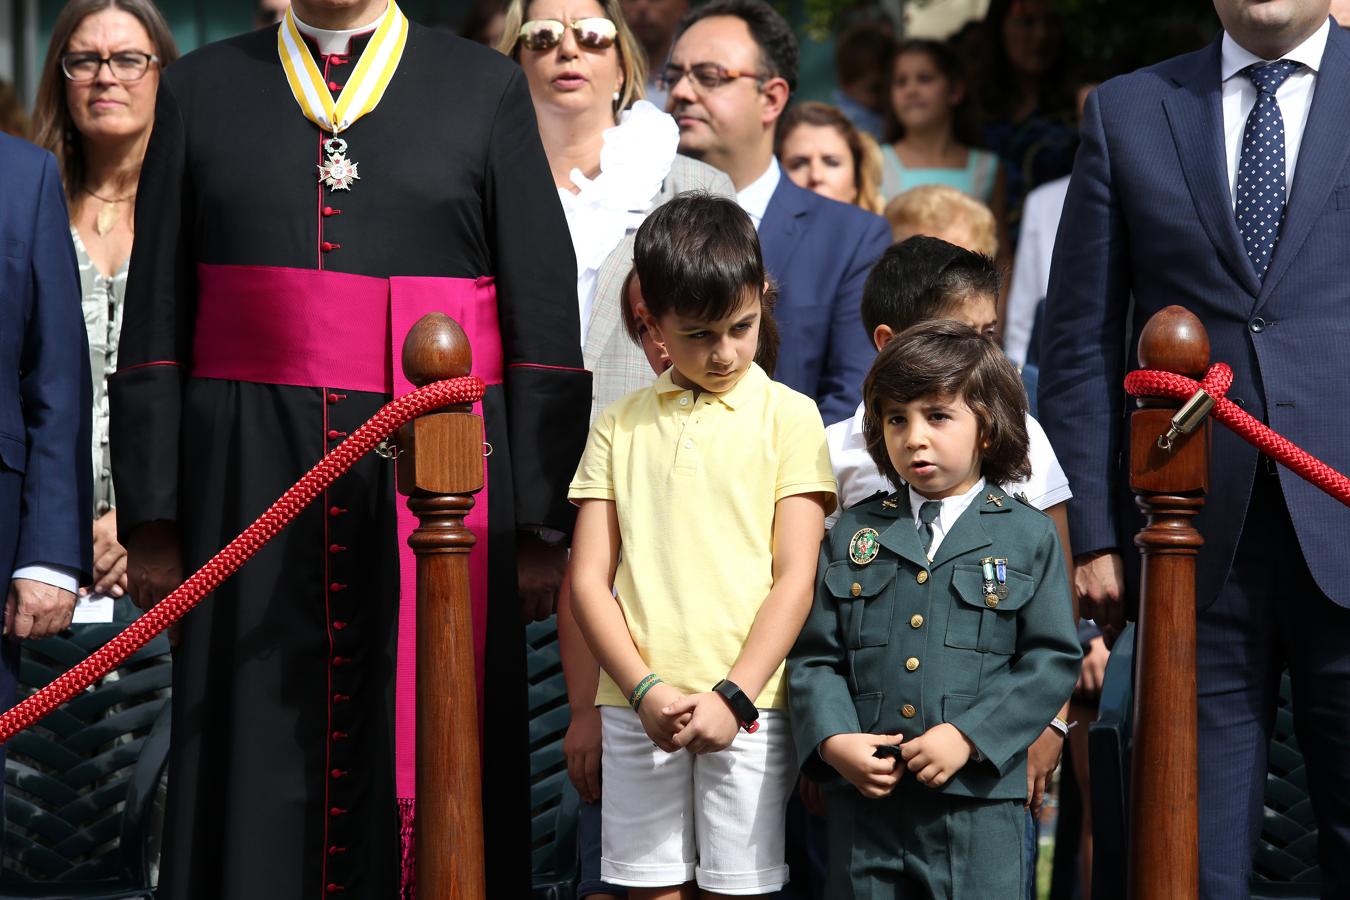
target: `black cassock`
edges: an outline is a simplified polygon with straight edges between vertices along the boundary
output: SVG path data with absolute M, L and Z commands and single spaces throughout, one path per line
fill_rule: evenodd
M 317 185 L 323 135 L 303 114 L 288 87 L 271 28 L 204 47 L 166 70 L 141 180 L 118 372 L 112 380 L 112 444 L 121 533 L 160 519 L 178 522 L 190 573 L 257 517 L 279 494 L 390 398 L 333 384 L 294 386 L 194 376 L 194 334 L 203 279 L 215 267 L 279 267 L 373 276 L 496 277 L 505 378 L 483 400 L 489 458 L 490 545 L 484 744 L 489 890 L 492 897 L 526 896 L 530 868 L 528 754 L 521 623 L 515 585 L 514 538 L 518 527 L 571 528 L 565 490 L 584 442 L 590 387 L 580 356 L 573 253 L 522 75 L 511 60 L 478 45 L 412 24 L 401 62 L 378 107 L 342 133 L 361 176 L 347 192 Z M 362 461 L 184 621 L 174 660 L 173 735 L 161 897 L 177 900 L 344 897 L 377 900 L 398 896 L 400 849 L 395 793 L 393 707 L 398 595 L 393 463 L 372 455 Z M 367 38 L 354 39 L 347 55 L 314 57 L 336 93 L 354 69 Z

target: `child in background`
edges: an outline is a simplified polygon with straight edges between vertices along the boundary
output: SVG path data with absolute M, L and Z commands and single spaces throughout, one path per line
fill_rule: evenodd
M 1025 396 L 1016 371 L 990 338 L 959 322 L 938 320 L 912 326 L 882 348 L 863 387 L 867 452 L 897 491 L 845 511 L 825 543 L 812 613 L 788 661 L 792 724 L 803 774 L 840 788 L 830 794 L 829 898 L 928 896 L 977 900 L 1021 900 L 1027 887 L 1024 853 L 1027 748 L 1072 691 L 1080 657 L 1062 551 L 1049 518 L 1001 488 L 1029 474 Z
M 704 893 L 761 894 L 779 890 L 788 878 L 783 859 L 783 810 L 796 776 L 782 677 L 783 663 L 809 608 L 824 515 L 834 508 L 834 487 L 820 417 L 812 400 L 772 381 L 753 360 L 764 313 L 765 273 L 753 222 L 732 200 L 685 194 L 655 210 L 637 231 L 634 257 L 642 294 L 637 316 L 672 362 L 653 387 L 631 394 L 606 410 L 595 424 L 569 495 L 579 508 L 571 561 L 572 612 L 603 671 L 595 703 L 602 708 L 602 876 L 638 900 L 689 897 L 693 881 Z
M 985 204 L 954 188 L 943 185 L 925 185 L 907 190 L 891 199 L 883 212 L 891 225 L 895 243 L 902 243 L 911 237 L 922 235 L 938 238 L 960 247 L 991 257 L 997 256 L 999 247 L 996 221 L 992 212 Z

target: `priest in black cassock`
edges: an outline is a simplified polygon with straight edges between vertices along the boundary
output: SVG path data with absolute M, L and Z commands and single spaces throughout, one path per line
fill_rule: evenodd
M 591 383 L 580 359 L 573 250 L 539 137 L 525 80 L 512 61 L 484 47 L 409 23 L 392 0 L 295 0 L 282 25 L 203 47 L 165 71 L 140 185 L 118 372 L 112 379 L 114 474 L 134 593 L 143 604 L 156 601 L 254 519 L 291 483 L 406 385 L 396 367 L 403 336 L 422 312 L 444 310 L 464 326 L 473 344 L 474 371 L 490 384 L 484 399 L 487 485 L 469 521 L 480 539 L 471 560 L 484 748 L 488 884 L 492 897 L 526 897 L 530 867 L 528 749 L 518 577 L 537 601 L 562 566 L 556 539 L 571 528 L 565 490 L 584 442 Z M 412 813 L 410 572 L 401 542 L 411 526 L 394 484 L 397 461 L 373 455 L 363 460 L 183 622 L 174 658 L 173 737 L 161 896 L 173 900 L 346 897 L 374 900 L 397 897 L 408 870 Z

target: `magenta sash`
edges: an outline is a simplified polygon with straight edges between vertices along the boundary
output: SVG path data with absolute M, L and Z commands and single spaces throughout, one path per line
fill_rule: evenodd
M 490 386 L 503 383 L 503 361 L 494 278 L 392 277 L 387 279 L 307 269 L 202 264 L 198 266 L 199 296 L 191 376 L 248 382 L 363 391 L 401 396 L 412 390 L 400 366 L 402 341 L 414 323 L 427 312 L 440 311 L 455 319 L 467 333 L 473 352 L 473 372 Z M 418 522 L 402 500 L 397 501 L 400 581 L 396 705 L 396 789 L 399 799 L 415 797 L 416 564 L 407 541 Z M 481 727 L 488 569 L 488 478 L 485 458 L 483 488 L 465 522 L 478 538 L 469 558 L 475 660 Z M 474 403 L 473 413 L 482 416 L 482 402 Z

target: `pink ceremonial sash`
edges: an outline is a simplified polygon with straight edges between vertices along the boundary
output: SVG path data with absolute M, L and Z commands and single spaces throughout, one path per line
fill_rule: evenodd
M 198 269 L 198 304 L 191 373 L 193 377 L 404 395 L 413 389 L 398 364 L 404 337 L 422 314 L 443 311 L 462 326 L 473 349 L 473 372 L 489 386 L 503 383 L 503 361 L 494 278 L 392 277 L 388 279 L 307 269 L 199 264 Z M 416 563 L 407 541 L 418 522 L 401 498 L 397 503 L 400 596 L 396 690 L 396 791 L 399 798 L 415 797 Z M 488 478 L 485 458 L 483 487 L 465 521 L 478 539 L 470 555 L 471 609 L 481 728 L 488 571 Z M 482 402 L 474 403 L 473 413 L 482 416 Z

